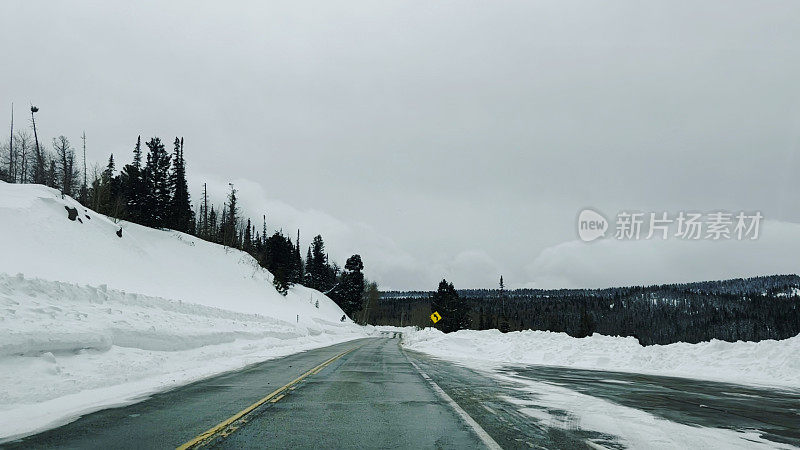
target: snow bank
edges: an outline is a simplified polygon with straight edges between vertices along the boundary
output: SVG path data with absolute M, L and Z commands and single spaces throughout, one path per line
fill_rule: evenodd
M 33 432 L 69 421 L 85 413 L 106 407 L 129 403 L 149 394 L 267 359 L 365 336 L 358 325 L 316 319 L 316 327 L 308 328 L 261 315 L 247 314 L 160 298 L 122 292 L 104 287 L 82 286 L 0 274 L 0 440 Z
M 246 253 L 206 242 L 182 233 L 156 230 L 128 223 L 117 224 L 53 190 L 40 185 L 14 185 L 0 182 L 0 442 L 64 423 L 90 411 L 131 402 L 150 394 L 263 360 L 365 336 L 365 331 L 351 322 L 339 322 L 344 312 L 322 293 L 300 286 L 292 287 L 285 298 L 272 287 L 272 275 Z M 79 211 L 75 221 L 68 219 L 68 207 Z
M 488 368 L 505 364 L 543 365 L 673 376 L 729 382 L 750 385 L 774 386 L 800 389 L 800 336 L 780 341 L 742 342 L 733 343 L 715 340 L 696 344 L 681 343 L 643 347 L 632 337 L 611 337 L 596 334 L 585 338 L 573 338 L 564 333 L 528 330 L 503 334 L 497 330 L 476 331 L 466 330 L 446 334 L 431 328 L 404 334 L 403 344 L 406 348 L 424 352 L 440 358 L 458 361 L 470 366 Z

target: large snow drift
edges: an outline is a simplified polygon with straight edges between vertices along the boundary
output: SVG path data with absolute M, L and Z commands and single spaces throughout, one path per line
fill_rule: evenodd
M 272 276 L 246 253 L 209 243 L 175 231 L 160 231 L 128 223 L 117 224 L 46 187 L 35 185 L 12 185 L 0 182 L 0 441 L 68 421 L 86 412 L 132 401 L 145 395 L 269 358 L 365 336 L 363 329 L 349 322 L 341 323 L 342 310 L 323 294 L 300 286 L 293 287 L 285 298 L 271 284 Z M 65 207 L 78 209 L 79 215 L 72 222 Z M 116 233 L 122 227 L 122 238 Z
M 466 330 L 446 334 L 431 328 L 418 331 L 409 330 L 403 336 L 403 345 L 407 348 L 428 353 L 437 357 L 457 361 L 469 366 L 489 368 L 507 364 L 543 365 L 614 371 L 619 371 L 712 380 L 751 385 L 773 386 L 800 389 L 800 336 L 780 341 L 769 340 L 758 342 L 727 342 L 715 340 L 696 344 L 680 343 L 642 347 L 633 337 L 611 337 L 596 334 L 585 338 L 574 338 L 564 333 L 530 330 L 503 334 L 497 330 L 476 331 Z

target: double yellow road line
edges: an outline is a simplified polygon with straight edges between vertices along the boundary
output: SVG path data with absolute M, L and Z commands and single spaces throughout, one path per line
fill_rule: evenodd
M 301 375 L 287 384 L 277 389 L 233 416 L 199 435 L 193 439 L 178 447 L 178 450 L 193 449 L 201 447 L 220 437 L 225 437 L 235 431 L 247 422 L 247 415 L 267 402 L 276 403 L 286 395 L 288 390 L 293 390 L 297 384 L 309 376 L 318 373 L 331 363 L 347 354 L 360 347 L 358 346 L 345 351 L 329 359 L 306 372 Z

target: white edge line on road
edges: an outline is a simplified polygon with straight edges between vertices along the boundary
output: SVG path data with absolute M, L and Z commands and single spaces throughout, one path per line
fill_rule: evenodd
M 435 392 L 450 405 L 463 420 L 470 426 L 480 439 L 489 449 L 496 450 L 502 450 L 502 448 L 476 421 L 462 408 L 436 383 L 414 362 L 409 359 L 409 362 L 413 365 L 423 378 L 429 382 Z

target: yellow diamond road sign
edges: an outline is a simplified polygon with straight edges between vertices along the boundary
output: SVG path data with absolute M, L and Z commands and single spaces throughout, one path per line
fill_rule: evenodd
M 437 323 L 440 319 L 441 321 L 441 315 L 437 312 L 433 312 L 430 317 L 433 322 L 433 323 Z

